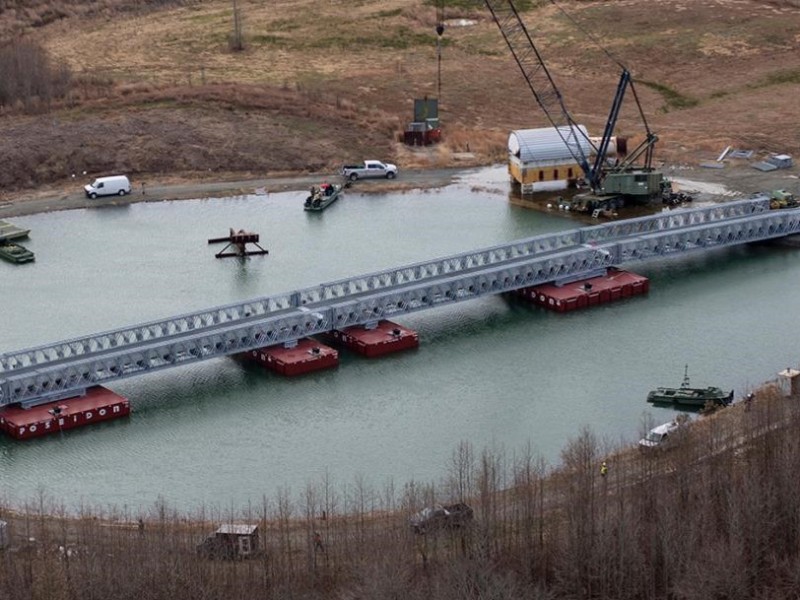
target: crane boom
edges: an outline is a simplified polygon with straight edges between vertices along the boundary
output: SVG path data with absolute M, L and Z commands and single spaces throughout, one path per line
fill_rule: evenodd
M 550 123 L 551 123 L 586 176 L 591 180 L 592 170 L 581 143 L 581 138 L 587 139 L 569 112 L 564 102 L 563 98 L 530 35 L 511 0 L 485 0 L 486 5 L 490 11 L 495 22 L 498 26 L 534 97 Z
M 626 90 L 631 80 L 630 74 L 627 69 L 623 69 L 620 78 L 617 89 L 601 140 L 596 152 L 594 164 L 591 171 L 588 175 L 589 184 L 593 191 L 601 187 L 605 160 L 608 150 L 616 125 Z
M 651 168 L 654 145 L 658 138 L 649 129 L 629 71 L 623 65 L 615 95 L 600 143 L 597 147 L 573 119 L 539 51 L 533 41 L 512 0 L 484 0 L 501 32 L 535 99 L 567 148 L 582 170 L 586 181 L 595 195 L 612 194 L 649 199 L 662 193 L 665 188 L 661 174 L 653 172 Z M 634 96 L 646 131 L 645 139 L 632 154 L 612 167 L 606 166 L 606 159 L 625 95 L 629 86 Z M 645 158 L 644 169 L 634 173 L 632 163 L 643 154 Z M 588 146 L 595 152 L 594 163 L 590 166 L 582 141 L 588 142 Z M 639 183 L 643 173 L 650 173 L 644 186 Z M 608 177 L 613 177 L 614 181 L 607 189 L 603 189 Z

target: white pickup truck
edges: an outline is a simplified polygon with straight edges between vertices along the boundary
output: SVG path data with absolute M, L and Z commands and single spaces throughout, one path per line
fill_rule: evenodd
M 375 160 L 367 160 L 362 163 L 355 165 L 346 165 L 342 167 L 341 173 L 343 177 L 352 181 L 363 178 L 383 178 L 392 179 L 396 177 L 398 169 L 396 165 Z

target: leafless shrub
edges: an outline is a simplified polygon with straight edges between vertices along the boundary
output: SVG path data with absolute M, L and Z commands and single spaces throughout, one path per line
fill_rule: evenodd
M 689 434 L 668 452 L 644 455 L 633 449 L 603 449 L 594 434 L 586 428 L 563 451 L 559 468 L 552 471 L 528 448 L 510 455 L 503 448 L 476 452 L 465 442 L 454 451 L 449 472 L 440 485 L 411 482 L 399 489 L 389 482 L 378 492 L 364 476 L 337 487 L 327 475 L 295 496 L 287 489 L 244 509 L 205 507 L 187 517 L 160 499 L 142 513 L 82 504 L 69 511 L 42 492 L 20 507 L 0 506 L 0 515 L 12 523 L 12 546 L 0 558 L 0 595 L 4 598 L 167 598 L 171 600 L 243 598 L 386 598 L 399 600 L 607 598 L 620 599 L 793 598 L 800 580 L 800 487 L 796 475 L 800 467 L 800 442 L 795 433 L 800 421 L 796 400 L 766 387 L 748 408 L 736 404 L 690 425 Z M 216 561 L 199 557 L 194 546 L 221 523 L 259 523 L 265 553 L 249 561 Z M 475 521 L 468 527 L 414 534 L 407 517 L 425 506 L 462 500 L 475 507 Z M 602 459 L 610 466 L 604 477 L 597 467 Z
M 57 21 L 73 17 L 84 18 L 99 14 L 143 13 L 164 8 L 197 4 L 202 0 L 137 0 L 133 2 L 126 0 L 4 0 L 0 2 L 0 42 L 11 39 L 32 28 L 40 28 Z
M 27 113 L 49 108 L 52 99 L 65 97 L 69 87 L 71 75 L 66 64 L 52 65 L 46 52 L 38 43 L 22 39 L 0 49 L 0 86 L 0 107 L 21 105 Z

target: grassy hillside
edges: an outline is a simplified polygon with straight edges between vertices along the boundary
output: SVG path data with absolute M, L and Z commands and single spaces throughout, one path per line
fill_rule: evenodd
M 99 1 L 93 2 L 4 2 L 0 14 L 0 35 L 10 49 L 23 38 L 45 48 L 54 66 L 68 70 L 71 80 L 66 94 L 26 108 L 19 102 L 0 107 L 0 185 L 9 188 L 57 182 L 78 171 L 97 173 L 115 170 L 154 177 L 325 171 L 345 161 L 371 156 L 396 160 L 402 166 L 451 165 L 454 153 L 469 150 L 478 164 L 504 160 L 508 130 L 546 124 L 488 12 L 480 3 L 448 2 L 444 12 L 447 23 L 442 42 L 440 111 L 446 142 L 430 152 L 412 152 L 396 140 L 413 115 L 413 98 L 439 95 L 435 3 L 410 0 L 237 2 L 244 51 L 233 51 L 234 14 L 232 1 Z M 690 162 L 715 157 L 727 144 L 762 151 L 797 153 L 800 71 L 797 56 L 800 13 L 797 0 L 758 2 L 723 0 L 704 2 L 628 0 L 531 6 L 525 17 L 576 119 L 599 134 L 605 121 L 619 70 L 606 52 L 632 69 L 650 126 L 661 138 L 658 156 L 670 162 Z M 644 132 L 630 98 L 617 130 L 634 139 Z

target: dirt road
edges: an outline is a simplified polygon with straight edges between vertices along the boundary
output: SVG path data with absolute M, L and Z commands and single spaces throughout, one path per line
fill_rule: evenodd
M 129 196 L 90 199 L 82 192 L 82 183 L 45 189 L 23 195 L 8 197 L 0 203 L 0 218 L 17 217 L 45 212 L 127 204 L 138 202 L 155 202 L 159 201 L 216 197 L 228 197 L 237 195 L 307 190 L 311 187 L 332 179 L 331 174 L 318 175 L 300 175 L 231 181 L 167 183 L 132 181 L 133 191 Z M 373 191 L 378 192 L 437 187 L 449 185 L 458 173 L 464 172 L 463 168 L 403 171 L 396 180 L 366 180 L 354 182 L 352 188 L 361 192 Z

